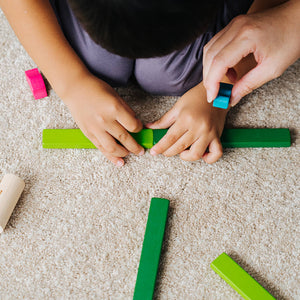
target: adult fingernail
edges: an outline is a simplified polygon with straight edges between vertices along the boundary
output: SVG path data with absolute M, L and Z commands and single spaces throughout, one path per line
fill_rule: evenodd
M 124 161 L 122 160 L 118 160 L 116 164 L 119 168 L 120 167 L 124 165 Z
M 208 90 L 207 91 L 207 99 L 208 103 L 210 103 L 214 100 L 213 99 L 211 92 Z
M 150 154 L 154 156 L 158 154 L 154 151 L 156 150 L 151 149 L 150 152 Z

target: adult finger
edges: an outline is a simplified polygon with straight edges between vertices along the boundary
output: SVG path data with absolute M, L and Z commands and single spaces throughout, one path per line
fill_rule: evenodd
M 210 68 L 211 64 L 212 61 L 215 55 L 229 43 L 232 41 L 236 34 L 236 31 L 232 30 L 228 30 L 231 29 L 233 23 L 231 22 L 224 28 L 215 35 L 205 46 L 203 50 L 203 81 L 205 85 L 207 74 Z
M 209 70 L 207 74 L 206 80 L 205 87 L 207 91 L 207 101 L 212 102 L 216 97 L 218 93 L 219 89 L 219 83 L 227 72 L 229 68 L 234 67 L 242 58 L 246 57 L 249 53 L 253 52 L 253 46 L 249 40 L 245 39 L 242 40 L 236 39 L 222 49 L 214 58 L 212 62 Z
M 210 143 L 208 149 L 210 151 L 203 154 L 202 158 L 206 163 L 210 164 L 216 162 L 221 156 L 222 158 L 223 152 L 222 145 L 219 138 L 216 138 Z
M 233 106 L 239 102 L 241 98 L 248 94 L 255 89 L 261 86 L 267 82 L 277 77 L 281 74 L 279 71 L 275 70 L 273 65 L 266 62 L 262 62 L 264 63 L 259 64 L 251 70 L 235 83 L 233 87 L 230 101 L 230 105 Z

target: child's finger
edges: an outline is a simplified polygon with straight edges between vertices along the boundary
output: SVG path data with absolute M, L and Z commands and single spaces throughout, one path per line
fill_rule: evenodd
M 133 153 L 137 155 L 143 155 L 144 153 L 144 148 L 136 142 L 129 132 L 124 129 L 119 123 L 115 122 L 110 125 L 108 132 L 116 139 L 128 150 Z
M 104 153 L 102 154 L 115 165 L 118 167 L 120 167 L 124 165 L 125 164 L 124 159 L 120 158 L 122 157 L 116 157 L 108 155 L 110 154 Z
M 94 136 L 90 139 L 95 146 L 103 153 L 105 153 L 111 156 L 120 157 L 124 157 L 129 154 L 128 150 L 123 147 L 124 146 L 119 145 L 116 141 L 109 133 L 105 132 L 103 132 L 96 136 Z
M 116 119 L 124 128 L 130 132 L 138 132 L 142 130 L 143 126 L 142 122 L 136 118 L 135 117 L 132 113 L 128 111 L 125 107 L 121 106 L 120 110 L 118 112 Z
M 222 145 L 219 138 L 216 138 L 210 143 L 208 149 L 210 151 L 203 154 L 202 158 L 206 163 L 210 164 L 215 162 L 220 158 L 222 157 L 223 153 Z
M 176 111 L 173 106 L 173 108 L 170 110 L 160 118 L 160 119 L 156 121 L 151 123 L 147 123 L 145 126 L 148 128 L 155 129 L 163 129 L 168 128 L 175 122 L 176 118 Z
M 188 161 L 196 161 L 200 159 L 201 159 L 207 148 L 208 143 L 207 141 L 202 139 L 203 138 L 199 138 L 196 142 L 193 143 L 189 150 L 187 150 L 183 151 L 180 155 L 181 159 Z
M 175 144 L 174 144 L 164 152 L 163 151 L 163 155 L 168 156 L 166 157 L 174 156 L 182 152 L 192 145 L 195 141 L 198 138 L 196 138 L 192 135 L 191 131 L 188 131 L 180 137 L 176 142 Z
M 177 124 L 174 124 L 167 132 L 165 136 L 155 145 L 151 148 L 150 153 L 151 155 L 155 155 L 163 153 L 168 149 L 174 144 L 176 143 L 179 138 L 187 132 L 187 129 L 185 129 L 182 127 L 176 128 L 179 126 L 174 126 Z

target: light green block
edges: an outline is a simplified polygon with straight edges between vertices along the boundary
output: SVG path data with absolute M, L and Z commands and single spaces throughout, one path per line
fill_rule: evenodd
M 164 235 L 168 212 L 169 204 L 169 200 L 165 199 L 157 198 L 152 198 L 149 211 L 148 217 L 142 249 L 139 266 L 135 288 L 133 300 L 152 300 L 154 292 L 157 273 L 159 265 L 160 256 Z
M 267 291 L 256 281 L 244 270 L 231 258 L 225 253 L 223 253 L 213 261 L 210 265 L 212 269 L 246 300 L 274 300 L 275 298 Z
M 90 149 L 96 149 L 96 148 L 90 140 L 86 138 L 86 136 L 82 133 L 80 129 L 44 129 L 43 132 L 43 148 L 72 148 L 85 149 L 83 148 Z

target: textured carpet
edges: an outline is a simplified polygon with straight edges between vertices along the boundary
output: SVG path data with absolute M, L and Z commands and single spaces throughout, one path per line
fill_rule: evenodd
M 252 93 L 230 112 L 226 127 L 287 127 L 291 129 L 293 139 L 292 148 L 272 149 L 226 149 L 221 160 L 210 166 L 201 161 L 193 163 L 183 161 L 178 158 L 153 157 L 147 152 L 143 157 L 129 156 L 123 168 L 116 168 L 96 150 L 42 150 L 42 129 L 47 128 L 72 128 L 76 126 L 68 110 L 51 89 L 48 99 L 34 100 L 25 78 L 24 71 L 36 67 L 15 37 L 2 13 L 0 13 L 0 64 L 1 68 L 0 87 L 0 177 L 6 173 L 15 173 L 25 180 L 26 187 L 4 232 L 0 237 L 0 299 L 130 299 L 133 294 L 140 255 L 151 197 L 163 197 L 171 200 L 167 227 L 155 295 L 155 299 L 240 299 L 237 293 L 210 269 L 209 265 L 224 250 L 278 299 L 300 299 L 300 279 L 299 186 L 297 182 L 299 175 L 299 87 L 300 61 L 293 65 L 280 77 Z M 176 97 L 153 97 L 134 87 L 118 89 L 121 95 L 132 107 L 143 122 L 155 120 L 169 109 L 176 101 Z

